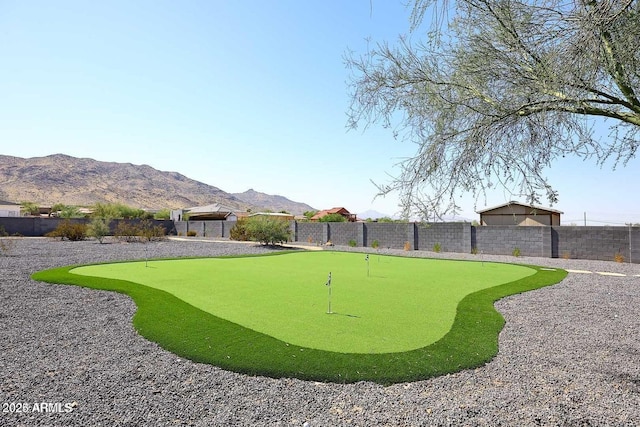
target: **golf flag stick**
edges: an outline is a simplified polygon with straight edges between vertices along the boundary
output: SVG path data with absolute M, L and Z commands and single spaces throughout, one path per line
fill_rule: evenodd
M 326 285 L 328 288 L 328 309 L 327 314 L 332 314 L 331 305 L 331 281 L 332 277 L 331 272 L 329 272 L 328 279 L 326 283 Z
M 371 275 L 370 274 L 369 265 L 369 255 L 367 254 L 365 259 L 367 264 L 367 276 Z

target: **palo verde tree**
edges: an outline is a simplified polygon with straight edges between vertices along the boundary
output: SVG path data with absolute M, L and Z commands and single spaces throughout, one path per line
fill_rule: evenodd
M 398 190 L 405 213 L 412 211 L 425 214 L 455 212 L 454 195 L 469 191 L 478 199 L 490 188 L 501 185 L 534 204 L 544 197 L 553 205 L 559 196 L 543 173 L 556 158 L 567 156 L 589 159 L 600 165 L 611 160 L 615 169 L 634 157 L 640 140 L 640 0 L 414 0 L 409 35 L 401 37 L 397 44 L 377 43 L 363 55 L 348 54 L 346 62 L 352 73 L 350 83 L 352 101 L 348 124 L 351 128 L 378 123 L 394 129 L 394 136 L 417 143 L 417 153 L 400 164 L 400 172 L 386 184 L 378 184 L 381 195 Z M 596 129 L 609 129 L 604 134 Z

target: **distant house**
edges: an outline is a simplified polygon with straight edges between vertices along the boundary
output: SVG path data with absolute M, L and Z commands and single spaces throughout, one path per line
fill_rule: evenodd
M 337 214 L 341 215 L 346 218 L 347 221 L 352 222 L 357 221 L 357 215 L 349 213 L 349 211 L 343 207 L 337 207 L 330 209 L 326 210 L 322 210 L 318 212 L 312 217 L 311 216 L 311 221 L 319 221 L 321 218 L 330 214 Z
M 511 201 L 504 204 L 478 211 L 477 212 L 480 216 L 480 224 L 484 226 L 487 225 L 507 225 L 530 226 L 559 226 L 563 212 L 554 209 L 526 204 L 514 201 Z
M 255 212 L 257 213 L 252 213 L 247 217 L 260 217 L 275 218 L 285 220 L 292 220 L 294 219 L 294 215 L 286 213 L 263 212 Z
M 20 217 L 20 204 L 16 204 L 11 202 L 0 200 L 0 217 Z
M 192 220 L 219 220 L 236 221 L 237 217 L 231 208 L 216 203 L 213 204 L 176 210 L 171 211 L 170 216 L 171 220 L 177 221 Z

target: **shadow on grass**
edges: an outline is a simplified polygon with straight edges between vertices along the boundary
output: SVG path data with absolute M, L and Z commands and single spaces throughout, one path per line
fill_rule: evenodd
M 45 282 L 75 285 L 95 289 L 110 290 L 128 295 L 134 300 L 138 308 L 133 318 L 133 325 L 141 335 L 180 356 L 197 362 L 210 364 L 229 370 L 250 375 L 259 375 L 277 378 L 287 377 L 326 382 L 347 383 L 370 381 L 385 385 L 421 380 L 484 365 L 497 355 L 498 348 L 498 335 L 504 325 L 504 317 L 494 309 L 494 302 L 504 297 L 555 284 L 563 280 L 568 273 L 563 270 L 549 270 L 534 266 L 526 266 L 537 270 L 535 274 L 513 282 L 482 290 L 468 295 L 460 302 L 452 328 L 442 339 L 426 347 L 406 352 L 375 354 L 339 353 L 296 346 L 217 317 L 194 307 L 164 291 L 126 281 L 76 275 L 68 271 L 78 266 L 68 266 L 38 272 L 32 275 L 32 279 Z M 333 313 L 337 315 L 356 317 L 348 314 Z

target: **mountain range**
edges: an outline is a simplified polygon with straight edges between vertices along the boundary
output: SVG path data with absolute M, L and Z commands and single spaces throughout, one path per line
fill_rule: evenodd
M 88 206 L 98 203 L 121 203 L 131 207 L 152 210 L 185 208 L 216 203 L 241 211 L 249 209 L 256 210 L 286 211 L 300 216 L 304 211 L 317 210 L 307 204 L 292 201 L 282 196 L 264 194 L 251 189 L 243 193 L 228 193 L 216 187 L 189 178 L 177 172 L 160 171 L 148 165 L 136 165 L 128 163 L 104 162 L 87 158 L 78 158 L 62 154 L 55 154 L 42 157 L 24 158 L 0 155 L 0 200 L 18 203 L 26 201 L 42 206 L 50 206 L 57 203 L 69 205 Z

